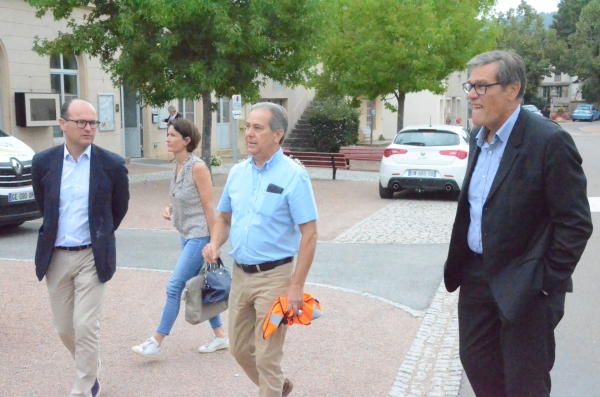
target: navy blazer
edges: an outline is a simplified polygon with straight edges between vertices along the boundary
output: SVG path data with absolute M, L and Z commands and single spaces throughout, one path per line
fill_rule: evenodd
M 573 291 L 571 276 L 584 250 L 592 231 L 591 214 L 586 190 L 587 182 L 581 165 L 582 159 L 571 136 L 554 122 L 521 109 L 508 141 L 498 169 L 483 209 L 482 226 L 483 261 L 493 294 L 502 312 L 509 320 L 514 321 L 524 313 L 531 300 L 542 290 L 548 293 L 561 293 Z M 468 166 L 463 187 L 460 194 L 444 274 L 446 289 L 451 292 L 461 285 L 463 265 L 473 258 L 467 242 L 470 217 L 468 190 L 480 149 L 476 144 L 477 131 L 473 131 L 471 140 Z
M 105 282 L 111 279 L 116 269 L 116 257 L 115 232 L 127 212 L 129 198 L 128 171 L 124 164 L 124 159 L 117 155 L 92 144 L 91 149 L 89 195 L 89 227 L 95 264 L 100 282 Z M 33 158 L 32 165 L 32 180 L 35 199 L 43 217 L 43 223 L 39 231 L 35 260 L 37 278 L 41 281 L 46 274 L 54 248 L 58 230 L 60 189 L 64 156 L 64 145 L 60 145 L 36 154 Z

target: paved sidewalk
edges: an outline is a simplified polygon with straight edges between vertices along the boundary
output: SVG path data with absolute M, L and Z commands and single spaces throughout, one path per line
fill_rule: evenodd
M 457 356 L 456 295 L 446 293 L 442 285 L 433 289 L 433 301 L 424 311 L 367 291 L 358 280 L 350 289 L 337 279 L 336 275 L 315 264 L 314 281 L 306 287 L 323 305 L 325 316 L 308 327 L 293 326 L 286 342 L 284 365 L 295 384 L 292 396 L 370 397 L 375 396 L 457 396 L 462 372 Z M 104 397 L 171 396 L 205 395 L 210 396 L 257 396 L 257 390 L 226 351 L 202 356 L 195 350 L 212 335 L 208 325 L 191 326 L 181 318 L 176 323 L 171 336 L 166 341 L 162 360 L 147 362 L 131 353 L 130 348 L 149 337 L 157 324 L 164 301 L 164 289 L 170 272 L 132 269 L 138 265 L 134 256 L 122 254 L 116 275 L 108 285 L 101 327 L 103 369 L 100 377 Z M 52 330 L 46 287 L 35 278 L 31 260 L 9 260 L 0 246 L 0 267 L 4 270 L 0 288 L 0 385 L 0 397 L 67 396 L 72 380 L 72 361 Z M 331 181 L 331 170 L 309 169 L 317 195 L 324 194 L 321 189 L 348 189 L 349 184 L 371 189 L 381 210 L 370 212 L 360 221 L 338 232 L 328 248 L 333 253 L 336 247 L 349 253 L 361 251 L 361 244 L 393 244 L 400 254 L 406 244 L 416 247 L 424 243 L 438 243 L 437 252 L 447 244 L 455 202 L 423 199 L 410 200 L 380 200 L 376 194 L 377 172 L 338 170 L 338 181 Z M 164 201 L 164 188 L 172 173 L 170 163 L 133 160 L 128 164 L 132 189 L 158 193 L 145 200 Z M 339 215 L 338 194 L 324 195 L 325 199 L 318 201 L 320 215 L 330 220 Z M 147 193 L 133 197 L 128 217 L 134 222 L 149 215 L 137 203 Z M 419 206 L 419 211 L 432 219 L 428 222 L 411 221 L 409 205 Z M 217 185 L 224 184 L 227 167 L 212 170 Z M 333 221 L 325 221 L 323 235 L 327 236 L 340 227 Z M 118 231 L 133 236 L 135 230 L 123 227 Z M 141 228 L 142 233 L 169 233 Z M 397 237 L 384 241 L 377 240 L 390 234 Z M 362 276 L 373 277 L 378 268 Z M 407 223 L 395 222 L 394 215 Z

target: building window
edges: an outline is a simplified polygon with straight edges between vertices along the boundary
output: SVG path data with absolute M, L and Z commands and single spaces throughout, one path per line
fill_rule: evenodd
M 230 103 L 229 98 L 223 97 L 224 98 L 219 97 L 221 98 L 217 98 L 216 105 L 217 103 L 217 123 L 229 123 L 230 121 Z
M 373 112 L 376 108 L 376 102 L 374 101 L 367 101 L 367 107 L 366 105 L 367 115 L 366 113 L 367 119 L 367 125 L 372 128 L 371 129 L 375 130 L 376 128 L 376 117 L 374 117 Z
M 194 123 L 195 123 L 195 105 L 194 107 L 195 102 L 193 101 L 183 99 L 178 101 L 178 112 L 185 118 Z
M 74 55 L 65 55 L 61 54 L 51 56 L 50 61 L 51 92 L 60 95 L 61 106 L 67 101 L 79 97 L 79 73 L 77 60 Z M 53 134 L 55 141 L 63 141 L 63 133 L 59 126 L 53 126 Z
M 560 72 L 558 73 L 556 73 L 554 77 L 554 81 L 557 82 L 561 82 L 561 78 L 562 76 Z

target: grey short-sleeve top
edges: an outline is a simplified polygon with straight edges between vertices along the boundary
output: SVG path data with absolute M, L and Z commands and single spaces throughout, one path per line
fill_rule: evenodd
M 209 236 L 209 231 L 205 213 L 196 184 L 193 179 L 192 169 L 196 162 L 204 162 L 192 154 L 182 165 L 179 175 L 176 175 L 177 163 L 174 166 L 174 174 L 170 186 L 170 197 L 173 211 L 171 217 L 174 226 L 185 239 L 198 238 Z

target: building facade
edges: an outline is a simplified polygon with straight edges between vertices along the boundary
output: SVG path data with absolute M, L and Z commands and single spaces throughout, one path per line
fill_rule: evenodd
M 170 159 L 165 142 L 167 125 L 162 121 L 168 117 L 167 106 L 174 105 L 183 116 L 202 128 L 202 101 L 175 100 L 159 108 L 144 105 L 134 91 L 126 87 L 115 87 L 110 78 L 102 69 L 99 60 L 85 55 L 62 54 L 50 57 L 40 56 L 32 50 L 36 36 L 43 39 L 55 39 L 60 31 L 68 31 L 66 21 L 55 21 L 50 13 L 40 19 L 35 17 L 35 9 L 21 0 L 0 0 L 0 129 L 26 143 L 37 152 L 64 143 L 62 131 L 55 125 L 28 127 L 19 126 L 17 122 L 18 105 L 15 101 L 15 93 L 57 94 L 61 104 L 68 99 L 81 98 L 93 104 L 98 111 L 101 124 L 96 134 L 96 144 L 125 157 L 134 158 L 140 157 Z M 245 153 L 244 132 L 245 119 L 249 106 L 243 106 L 240 120 L 232 120 L 230 98 L 212 98 L 218 109 L 212 115 L 212 153 L 231 156 L 236 138 L 239 155 Z M 274 82 L 269 82 L 259 91 L 263 99 L 281 104 L 289 111 L 290 130 L 314 96 L 314 91 L 300 87 L 291 89 Z M 74 18 L 81 21 L 88 9 L 84 7 L 74 11 Z
M 467 126 L 468 120 L 468 105 L 467 96 L 462 89 L 462 83 L 466 82 L 467 72 L 454 72 L 445 80 L 446 90 L 443 94 L 435 94 L 429 91 L 424 91 L 407 94 L 405 98 L 403 126 L 430 124 L 449 124 Z M 374 101 L 363 100 L 361 104 L 360 134 L 363 140 L 370 140 L 371 122 L 373 127 L 373 140 L 377 141 L 381 135 L 385 140 L 392 140 L 397 135 L 397 113 L 386 108 L 383 98 L 379 97 Z M 393 96 L 386 101 L 397 108 L 397 100 Z
M 545 76 L 538 90 L 538 96 L 542 98 L 546 101 L 546 106 L 550 106 L 553 113 L 559 106 L 562 106 L 566 112 L 571 112 L 583 101 L 582 97 L 581 86 L 577 76 L 571 76 L 567 74 L 558 72 L 560 73 L 553 73 L 549 76 Z

